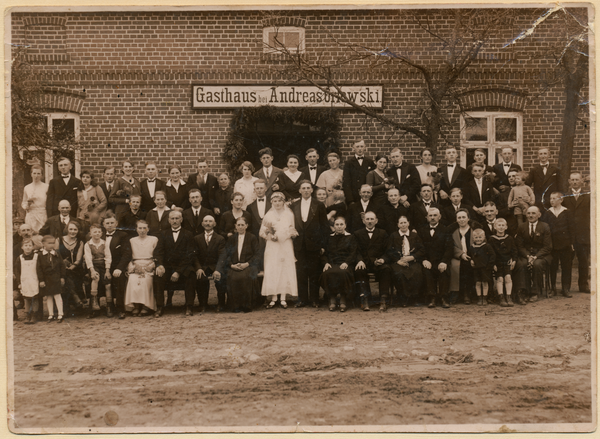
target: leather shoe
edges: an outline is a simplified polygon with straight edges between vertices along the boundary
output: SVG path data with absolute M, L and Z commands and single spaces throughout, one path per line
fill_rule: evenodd
M 529 298 L 529 302 L 533 302 L 532 303 L 537 301 L 538 300 L 538 296 L 537 295 L 533 295 Z
M 382 312 L 386 312 L 388 308 L 387 309 L 387 304 L 384 302 L 383 301 L 380 305 L 379 311 Z
M 192 308 L 188 307 L 187 306 L 185 315 L 188 316 L 193 316 Z
M 340 312 L 345 312 L 347 308 L 345 304 L 341 304 L 340 307 Z
M 429 308 L 435 308 L 436 306 L 435 299 L 432 299 L 430 303 L 428 305 Z
M 124 312 L 120 312 L 118 315 L 118 318 L 121 319 L 125 319 L 126 316 Z
M 571 293 L 567 290 L 568 291 L 563 290 L 562 292 L 561 290 L 561 295 L 567 298 L 571 298 L 573 297 Z
M 268 309 L 270 309 L 274 307 L 276 303 L 275 301 L 271 301 L 266 307 Z
M 450 306 L 443 297 L 442 299 L 442 308 L 450 308 Z
M 280 300 L 280 305 L 283 309 L 287 309 L 288 307 L 287 302 L 282 300 L 281 302 Z
M 161 317 L 163 312 L 163 309 L 162 308 L 158 308 L 156 312 L 154 313 L 154 317 L 157 318 Z
M 295 308 L 302 308 L 306 306 L 306 303 L 302 301 L 298 301 L 295 305 Z
M 318 302 L 312 302 L 311 305 L 311 307 L 315 308 L 319 308 L 319 306 Z
M 472 303 L 471 302 L 469 298 L 470 297 L 465 296 L 464 299 L 464 304 L 468 305 Z

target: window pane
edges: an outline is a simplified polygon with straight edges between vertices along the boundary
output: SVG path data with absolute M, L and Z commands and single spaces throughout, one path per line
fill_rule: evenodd
M 286 32 L 285 35 L 285 46 L 288 48 L 299 48 L 300 40 L 300 34 L 297 32 Z
M 465 119 L 466 141 L 488 141 L 487 130 L 487 118 L 471 118 L 467 117 Z
M 53 119 L 52 124 L 53 135 L 57 140 L 61 141 L 65 141 L 74 140 L 75 134 L 75 119 Z
M 517 142 L 517 118 L 495 118 L 495 140 L 498 142 Z

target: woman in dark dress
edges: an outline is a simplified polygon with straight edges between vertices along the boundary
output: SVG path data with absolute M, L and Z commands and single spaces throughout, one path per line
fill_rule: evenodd
M 129 160 L 123 161 L 122 169 L 123 175 L 115 180 L 113 186 L 112 190 L 108 198 L 108 203 L 115 206 L 114 212 L 118 219 L 126 212 L 129 211 L 129 198 L 133 195 L 141 195 L 140 188 L 140 184 L 139 180 L 133 177 L 134 167 L 133 163 Z
M 346 303 L 347 294 L 352 292 L 354 279 L 353 275 L 353 271 L 358 261 L 358 246 L 354 236 L 346 231 L 346 220 L 342 217 L 336 217 L 334 224 L 335 232 L 330 235 L 322 260 L 324 267 L 322 277 L 322 282 L 330 301 L 329 310 L 335 312 L 337 303 L 336 299 L 338 294 L 340 295 L 340 312 L 345 312 L 347 308 Z
M 245 217 L 241 216 L 236 220 L 235 225 L 236 232 L 228 238 L 225 250 L 218 263 L 216 272 L 212 276 L 218 273 L 217 277 L 225 276 L 228 289 L 227 300 L 228 305 L 233 312 L 250 312 L 252 307 L 252 298 L 257 278 L 259 258 L 259 248 L 258 239 L 253 235 L 246 232 L 249 224 Z
M 67 227 L 66 234 L 60 238 L 58 253 L 62 258 L 66 267 L 65 285 L 62 293 L 64 314 L 68 316 L 70 304 L 73 303 L 79 308 L 83 307 L 82 301 L 83 297 L 83 247 L 84 243 L 81 239 L 81 227 L 79 223 L 75 221 L 71 221 Z
M 238 192 L 234 192 L 231 197 L 232 210 L 226 212 L 222 214 L 219 225 L 219 234 L 226 238 L 228 238 L 236 232 L 236 221 L 241 217 L 245 217 L 247 224 L 251 224 L 252 216 L 249 212 L 243 210 L 244 200 L 244 195 Z
M 279 178 L 280 182 L 280 189 L 286 197 L 287 201 L 294 201 L 302 198 L 299 191 L 302 180 L 310 180 L 310 176 L 308 176 L 304 173 L 298 170 L 299 162 L 299 158 L 295 155 L 289 155 L 287 158 L 287 165 L 288 169 L 281 173 Z
M 366 183 L 372 187 L 373 194 L 371 201 L 374 205 L 377 208 L 387 202 L 387 190 L 391 187 L 388 183 L 388 179 L 385 173 L 388 163 L 387 157 L 383 155 L 378 155 L 375 160 L 376 168 L 368 173 L 366 177 Z
M 186 184 L 181 177 L 181 169 L 177 166 L 172 166 L 169 170 L 169 175 L 170 177 L 166 185 L 167 205 L 171 210 L 175 207 L 179 207 L 185 210 L 190 207 L 189 194 L 190 184 Z
M 149 227 L 149 231 L 148 235 L 158 237 L 162 231 L 167 230 L 171 227 L 168 221 L 168 217 L 170 209 L 166 205 L 167 200 L 165 191 L 156 191 L 154 198 L 155 205 L 157 206 L 148 212 L 145 219 Z

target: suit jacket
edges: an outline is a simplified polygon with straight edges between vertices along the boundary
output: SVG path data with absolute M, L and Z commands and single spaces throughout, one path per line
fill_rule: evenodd
M 387 264 L 395 264 L 402 258 L 403 240 L 398 230 L 397 230 L 389 236 L 385 259 Z M 425 255 L 425 251 L 419 235 L 414 231 L 410 231 L 408 238 L 410 249 L 410 255 L 415 258 L 414 263 L 421 263 Z
M 418 229 L 417 231 L 424 247 L 424 259 L 430 262 L 436 268 L 441 262 L 446 263 L 449 268 L 453 254 L 453 243 L 451 237 L 450 229 L 440 223 L 439 223 L 434 230 L 433 236 L 431 236 L 429 224 Z
M 132 257 L 130 243 L 130 235 L 127 233 L 122 231 L 116 230 L 111 240 L 109 247 L 112 259 L 110 268 L 111 272 L 117 269 L 125 272 L 128 264 Z M 106 234 L 102 238 L 106 240 Z
M 205 216 L 209 215 L 214 216 L 213 211 L 201 206 L 197 221 L 194 215 L 192 207 L 183 211 L 183 215 L 182 228 L 183 228 L 191 232 L 193 237 L 204 232 L 204 229 L 202 225 L 202 222 Z
M 525 258 L 529 255 L 535 256 L 549 260 L 551 259 L 552 243 L 551 231 L 549 225 L 541 221 L 538 221 L 535 229 L 533 238 L 530 237 L 530 222 L 525 222 L 519 226 L 516 238 L 516 242 L 520 257 Z
M 167 206 L 165 210 L 160 220 L 159 221 L 158 214 L 156 208 L 151 209 L 153 210 L 148 211 L 145 219 L 148 223 L 149 229 L 149 235 L 158 237 L 162 231 L 169 229 L 171 227 L 168 218 L 170 210 Z
M 294 200 L 301 197 L 299 190 L 301 181 L 309 179 L 308 176 L 302 173 L 294 183 L 284 172 L 279 176 L 280 184 L 280 189 L 284 194 L 288 200 Z
M 571 212 L 573 221 L 574 233 L 573 237 L 574 243 L 585 245 L 590 245 L 590 207 L 591 199 L 589 193 L 585 193 L 582 188 L 582 193 L 576 200 L 573 194 L 572 190 L 565 194 L 563 201 L 563 206 L 567 208 Z
M 366 177 L 367 173 L 376 168 L 373 160 L 365 156 L 363 160 L 362 167 L 354 155 L 346 160 L 343 169 L 343 189 L 346 203 L 349 204 L 360 199 L 359 193 L 361 185 L 366 184 Z
M 418 171 L 414 165 L 403 160 L 401 167 L 401 181 L 398 181 L 397 167 L 393 166 L 386 171 L 387 176 L 394 185 L 400 191 L 400 195 L 406 195 L 410 203 L 416 201 L 417 195 L 420 191 L 420 176 Z
M 552 192 L 561 191 L 561 176 L 560 169 L 551 164 L 548 167 L 546 174 L 544 176 L 542 165 L 538 164 L 532 168 L 526 181 L 526 185 L 530 186 L 533 190 L 535 195 L 535 201 L 538 206 L 542 206 L 542 197 L 543 199 L 543 205 L 547 207 L 550 206 L 549 200 Z
M 56 216 L 49 217 L 44 225 L 39 232 L 40 235 L 51 235 L 57 238 L 62 237 L 66 232 L 66 228 L 62 222 L 61 223 L 60 215 L 54 215 Z M 76 222 L 80 227 L 80 233 L 83 237 L 88 230 L 81 229 L 82 223 L 76 218 L 72 216 L 69 216 L 69 222 Z
M 540 220 L 546 223 L 550 226 L 553 250 L 570 249 L 573 244 L 572 232 L 576 232 L 573 225 L 574 221 L 570 210 L 566 209 L 560 213 L 557 218 L 551 210 L 547 210 L 542 216 Z
M 347 230 L 350 233 L 352 233 L 364 226 L 361 215 L 361 213 L 365 213 L 369 211 L 375 212 L 376 206 L 372 199 L 368 202 L 366 210 L 363 210 L 362 201 L 360 200 L 351 204 L 350 204 L 346 212 Z
M 383 206 L 380 207 L 377 213 L 378 221 L 378 226 L 386 231 L 388 235 L 398 230 L 398 221 L 399 217 L 403 215 L 408 217 L 409 213 L 409 209 L 406 208 L 400 203 L 396 209 L 387 201 Z
M 101 183 L 97 186 L 100 187 L 104 194 L 107 200 L 107 205 L 106 209 L 109 210 L 113 211 L 113 213 L 114 213 L 116 205 L 109 200 L 110 195 L 110 191 L 108 189 L 106 181 Z M 112 184 L 114 185 L 114 180 Z
M 65 184 L 63 179 L 59 176 L 51 180 L 48 187 L 46 205 L 47 216 L 49 217 L 59 215 L 58 205 L 61 200 L 66 200 L 70 202 L 72 212 L 76 213 L 78 210 L 78 198 L 77 191 L 83 189 L 83 185 L 82 181 L 71 174 L 68 184 Z
M 299 235 L 294 240 L 294 249 L 296 253 L 302 251 L 303 247 L 308 251 L 315 252 L 325 248 L 327 243 L 327 238 L 330 231 L 328 224 L 326 210 L 324 204 L 313 198 L 312 197 L 306 223 L 302 222 L 301 207 L 301 200 L 296 201 L 290 206 L 294 216 L 295 227 Z
M 140 182 L 140 189 L 142 198 L 141 209 L 145 211 L 145 212 L 149 212 L 156 207 L 156 205 L 149 191 L 147 179 L 145 179 Z M 162 180 L 156 178 L 155 187 L 155 191 L 165 191 L 166 187 L 166 183 Z
M 317 187 L 316 184 L 320 175 L 326 170 L 327 170 L 327 167 L 319 165 L 317 165 L 316 168 L 316 175 L 313 183 L 310 177 L 310 173 L 309 166 L 306 166 L 299 169 L 299 170 L 305 174 L 307 179 L 310 180 L 313 186 L 313 190 L 316 190 Z
M 273 191 L 271 187 L 277 182 L 280 187 L 281 185 L 279 181 L 278 182 L 281 172 L 282 174 L 283 170 L 274 166 L 272 166 L 271 173 L 268 180 L 264 173 L 264 167 L 260 168 L 259 170 L 254 173 L 254 176 L 267 182 L 267 189 L 266 194 L 269 198 Z
M 450 190 L 454 188 L 460 188 L 464 190 L 466 184 L 469 180 L 469 175 L 465 169 L 461 167 L 456 162 L 454 171 L 451 180 L 449 177 L 447 164 L 443 164 L 438 167 L 438 172 L 441 172 L 442 176 L 440 183 L 440 189 L 446 192 L 450 196 Z
M 215 193 L 219 187 L 217 177 L 209 173 L 207 174 L 206 181 L 202 180 L 199 184 L 197 180 L 198 176 L 198 173 L 194 173 L 189 175 L 186 183 L 190 184 L 190 188 L 196 188 L 200 189 L 202 196 L 202 200 L 201 205 L 208 209 L 212 209 L 215 205 Z
M 55 253 L 50 261 L 50 253 L 44 255 L 42 250 L 40 250 L 37 261 L 36 270 L 39 282 L 45 282 L 45 287 L 40 289 L 41 296 L 61 294 L 62 291 L 61 280 L 65 278 L 66 274 L 66 267 L 63 260 L 58 251 L 55 251 Z
M 452 203 L 444 207 L 442 211 L 442 222 L 447 226 L 456 222 L 456 209 Z M 474 213 L 471 203 L 467 202 L 463 199 L 460 205 L 460 209 L 464 208 L 464 209 L 468 210 L 470 218 L 473 218 Z
M 428 212 L 425 206 L 423 201 L 419 201 L 410 205 L 409 210 L 409 219 L 412 229 L 417 229 L 427 224 L 428 224 L 427 217 Z M 440 214 L 442 214 L 442 209 L 437 203 L 431 202 L 430 208 L 437 208 L 440 210 Z
M 154 252 L 155 259 L 157 260 L 156 265 L 164 267 L 167 273 L 171 273 L 176 272 L 183 276 L 194 275 L 194 261 L 196 253 L 196 246 L 194 241 L 194 237 L 190 231 L 181 228 L 177 241 L 178 242 L 174 242 L 172 229 L 164 230 L 159 238 L 157 246 Z
M 375 267 L 374 262 L 378 259 L 384 258 L 387 248 L 389 235 L 383 229 L 375 228 L 370 239 L 366 227 L 364 227 L 354 232 L 354 236 L 357 242 L 358 248 L 358 259 L 367 265 L 367 269 L 371 270 Z
M 503 185 L 508 187 L 509 185 L 508 177 L 504 170 L 503 162 L 494 165 L 493 170 L 496 175 L 496 178 L 494 182 L 494 186 L 498 189 Z M 513 162 L 509 169 L 515 168 L 520 171 L 523 169 L 518 165 Z
M 195 270 L 202 269 L 208 277 L 215 271 L 220 258 L 221 258 L 225 251 L 226 239 L 213 230 L 213 233 L 210 241 L 208 245 L 206 244 L 205 233 L 199 234 L 194 237 L 195 244 L 197 249 L 196 256 L 194 260 L 194 266 Z
M 242 247 L 241 256 L 238 256 L 238 233 L 235 233 L 227 239 L 225 249 L 221 256 L 217 265 L 217 271 L 221 273 L 226 273 L 232 265 L 239 263 L 249 263 L 251 271 L 256 271 L 260 261 L 259 246 L 258 239 L 250 233 L 246 233 Z
M 251 223 L 251 233 L 258 237 L 263 217 L 261 217 L 259 213 L 258 208 L 257 200 L 256 200 L 247 206 L 246 211 L 249 212 L 252 218 Z M 271 207 L 271 203 L 270 198 L 265 196 L 265 210 L 264 215 L 269 211 Z
M 463 188 L 463 194 L 465 199 L 474 206 L 479 208 L 483 206 L 486 202 L 491 201 L 495 202 L 496 198 L 494 191 L 493 185 L 484 178 L 482 178 L 482 192 L 480 196 L 475 180 L 473 179 L 467 182 Z

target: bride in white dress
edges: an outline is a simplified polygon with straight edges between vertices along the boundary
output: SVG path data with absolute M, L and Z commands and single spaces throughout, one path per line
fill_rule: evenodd
M 277 295 L 281 294 L 280 306 L 287 309 L 286 295 L 297 296 L 297 282 L 294 251 L 292 239 L 299 235 L 294 226 L 294 215 L 290 208 L 285 205 L 285 196 L 280 192 L 274 192 L 271 197 L 272 208 L 268 211 L 263 219 L 259 235 L 267 241 L 264 254 L 264 275 L 261 295 L 270 297 L 271 301 L 267 308 L 272 308 L 276 305 Z
M 22 207 L 26 212 L 25 223 L 31 227 L 37 234 L 47 220 L 46 205 L 47 194 L 48 188 L 48 184 L 42 181 L 42 174 L 43 168 L 39 165 L 33 165 L 31 169 L 32 183 L 25 186 L 23 196 Z

